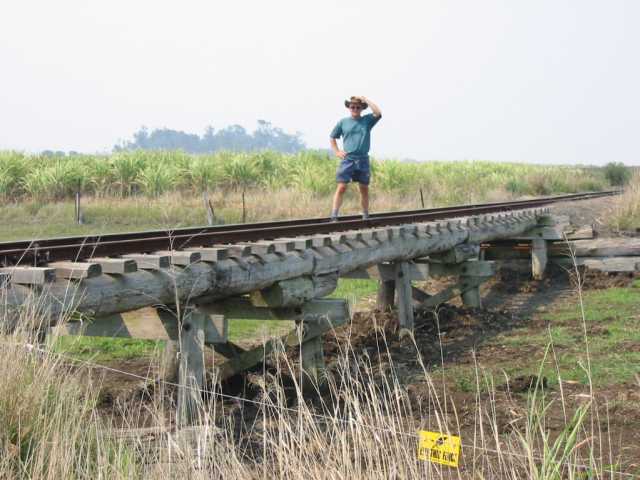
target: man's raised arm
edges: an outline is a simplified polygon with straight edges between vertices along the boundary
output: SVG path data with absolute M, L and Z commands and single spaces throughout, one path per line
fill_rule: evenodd
M 379 107 L 369 99 L 363 96 L 358 97 L 364 102 L 371 108 L 372 112 L 372 114 L 376 117 L 381 117 L 381 111 Z
M 338 147 L 336 138 L 330 137 L 330 144 L 333 151 L 336 156 L 342 159 L 344 159 L 346 155 L 346 153 Z

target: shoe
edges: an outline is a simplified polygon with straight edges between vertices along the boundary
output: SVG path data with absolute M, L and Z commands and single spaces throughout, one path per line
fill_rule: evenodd
M 339 222 L 338 221 L 338 217 L 334 216 L 331 216 L 330 218 L 330 222 L 333 223 Z
M 362 216 L 362 220 L 368 220 L 369 218 L 369 213 L 363 213 Z

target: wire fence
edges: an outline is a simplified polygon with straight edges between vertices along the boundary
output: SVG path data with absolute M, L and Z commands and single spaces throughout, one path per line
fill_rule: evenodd
M 13 343 L 3 342 L 3 346 L 11 346 L 24 348 L 29 352 L 53 356 L 73 364 L 118 374 L 141 380 L 148 381 L 149 377 L 126 371 L 120 369 L 73 357 L 59 352 L 55 352 L 29 343 Z M 183 385 L 158 378 L 155 382 L 168 386 L 186 389 L 201 395 L 215 396 L 220 398 L 267 408 L 274 409 L 299 415 L 300 410 L 284 406 L 257 400 L 240 397 L 189 385 Z M 416 433 L 401 431 L 378 426 L 369 425 L 353 419 L 342 419 L 307 411 L 310 417 L 332 423 L 350 424 L 374 432 L 382 432 L 392 435 L 419 440 L 420 436 Z M 527 455 L 515 452 L 504 451 L 461 442 L 462 449 L 515 457 L 527 460 L 545 461 L 541 456 Z M 640 478 L 640 474 L 635 474 L 609 469 L 600 469 L 600 472 L 627 478 Z M 569 462 L 562 462 L 563 466 L 588 471 L 594 467 L 588 465 Z

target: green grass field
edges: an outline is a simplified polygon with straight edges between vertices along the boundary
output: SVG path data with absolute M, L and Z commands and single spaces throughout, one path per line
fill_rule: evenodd
M 480 347 L 495 351 L 506 348 L 510 355 L 503 358 L 496 356 L 479 363 L 480 368 L 491 378 L 504 380 L 504 375 L 513 378 L 527 374 L 536 375 L 540 370 L 550 386 L 557 386 L 561 377 L 563 381 L 573 381 L 586 386 L 590 381 L 596 387 L 606 387 L 634 381 L 640 364 L 640 352 L 635 348 L 640 342 L 640 279 L 629 288 L 612 288 L 584 292 L 584 323 L 577 294 L 570 302 L 539 315 L 539 319 L 546 324 L 546 328 L 540 326 L 540 322 L 505 332 L 489 340 Z M 447 377 L 456 379 L 457 386 L 466 391 L 473 391 L 476 387 L 476 373 L 475 366 L 456 365 L 443 367 Z M 547 346 L 552 348 L 541 368 Z
M 168 192 L 189 192 L 199 194 L 204 190 L 261 188 L 271 191 L 292 188 L 299 192 L 323 196 L 331 193 L 334 187 L 335 171 L 338 159 L 323 151 L 307 151 L 296 154 L 284 154 L 268 151 L 248 153 L 222 152 L 206 155 L 192 155 L 177 151 L 142 151 L 122 152 L 104 156 L 82 155 L 59 157 L 47 157 L 0 150 L 0 197 L 8 201 L 23 199 L 50 201 L 72 198 L 75 192 L 101 197 L 126 197 L 140 195 L 155 197 Z M 449 202 L 473 192 L 477 194 L 499 189 L 520 195 L 534 195 L 582 190 L 598 190 L 607 184 L 602 168 L 575 166 L 549 166 L 483 161 L 438 162 L 404 162 L 393 160 L 380 161 L 372 159 L 372 172 L 377 188 L 384 192 L 417 192 L 420 187 L 426 192 L 438 192 L 439 202 Z
M 0 150 L 0 240 L 8 240 L 155 229 L 170 229 L 205 224 L 207 217 L 203 197 L 205 192 L 215 211 L 216 223 L 240 223 L 243 218 L 243 197 L 247 222 L 277 219 L 328 216 L 338 160 L 324 152 L 309 151 L 297 154 L 283 154 L 272 152 L 238 153 L 224 152 L 208 155 L 191 155 L 180 152 L 145 151 L 125 152 L 105 156 L 85 155 L 62 157 L 47 157 Z M 609 187 L 604 168 L 580 166 L 549 166 L 483 161 L 450 161 L 408 162 L 372 159 L 371 211 L 403 210 L 428 207 L 511 199 L 510 198 L 602 189 Z M 342 212 L 352 213 L 360 210 L 357 194 L 350 188 Z M 75 192 L 81 192 L 82 226 L 75 223 Z

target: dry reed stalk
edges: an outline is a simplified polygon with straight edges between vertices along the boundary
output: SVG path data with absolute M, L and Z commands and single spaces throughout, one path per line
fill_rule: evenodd
M 574 434 L 575 420 L 567 420 L 567 450 L 560 456 L 546 453 L 555 445 L 545 430 L 547 403 L 544 396 L 532 396 L 522 436 L 500 434 L 493 376 L 476 363 L 476 408 L 474 426 L 461 431 L 460 420 L 445 384 L 435 380 L 419 354 L 416 358 L 425 388 L 423 403 L 412 401 L 392 359 L 387 363 L 374 361 L 347 338 L 330 367 L 327 387 L 330 393 L 311 403 L 303 396 L 296 372 L 297 364 L 282 353 L 274 355 L 275 370 L 255 377 L 256 398 L 224 398 L 213 393 L 202 405 L 200 427 L 192 430 L 188 439 L 183 432 L 173 432 L 174 417 L 169 393 L 174 386 L 161 383 L 150 402 L 123 404 L 121 415 L 132 428 L 143 413 L 165 432 L 157 442 L 152 457 L 143 434 L 114 439 L 109 418 L 101 417 L 95 408 L 98 384 L 91 380 L 102 372 L 94 366 L 68 368 L 68 358 L 25 349 L 36 340 L 26 332 L 3 335 L 0 340 L 0 472 L 0 479 L 25 474 L 33 478 L 55 477 L 162 478 L 204 478 L 233 476 L 243 478 L 448 478 L 523 478 L 556 479 L 558 471 L 567 478 L 581 478 L 584 464 L 601 473 L 606 470 L 605 461 L 596 459 L 585 445 L 603 435 L 592 427 Z M 419 428 L 462 435 L 464 458 L 460 471 L 416 461 L 416 433 Z M 384 330 L 375 329 L 383 356 L 390 358 Z M 23 324 L 37 324 L 37 318 L 21 318 Z M 477 432 L 474 441 L 469 435 L 470 430 Z M 37 317 L 37 308 L 29 314 Z

